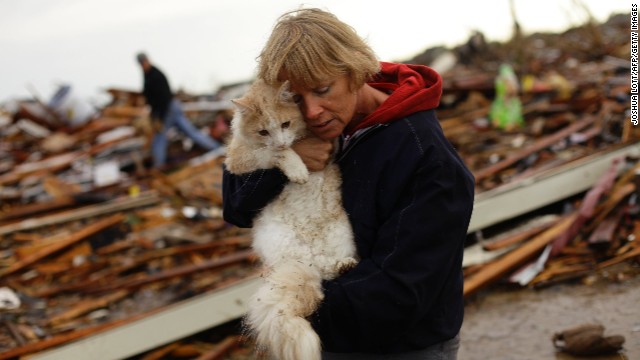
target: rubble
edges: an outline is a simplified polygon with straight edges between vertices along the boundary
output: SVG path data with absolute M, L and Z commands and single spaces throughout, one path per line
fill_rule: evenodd
M 0 360 L 41 352 L 154 316 L 175 304 L 239 284 L 256 276 L 257 268 L 247 232 L 222 221 L 221 177 L 224 152 L 204 154 L 195 149 L 187 149 L 179 137 L 172 137 L 169 168 L 150 171 L 148 150 L 151 126 L 139 92 L 113 88 L 107 90 L 113 100 L 93 115 L 71 123 L 39 99 L 21 101 L 13 110 L 0 110 L 0 314 Z M 508 221 L 481 231 L 497 235 L 489 239 L 478 239 L 478 231 L 472 232 L 465 262 L 465 297 L 470 297 L 493 284 L 510 281 L 536 288 L 574 280 L 589 282 L 592 276 L 635 277 L 640 256 L 639 154 L 632 156 L 640 141 L 640 133 L 630 125 L 628 67 L 629 38 L 625 14 L 623 25 L 617 16 L 599 27 L 585 26 L 559 34 L 533 34 L 516 43 L 487 43 L 480 32 L 473 34 L 468 43 L 454 49 L 429 50 L 407 62 L 435 64 L 443 68 L 444 94 L 438 113 L 444 131 L 475 175 L 478 194 L 491 193 L 507 187 L 524 186 L 541 175 L 562 171 L 585 159 L 596 158 L 613 150 L 630 149 L 627 156 L 618 160 L 589 191 L 561 199 L 566 208 L 525 222 Z M 235 324 L 210 334 L 181 339 L 148 351 L 142 359 L 162 359 L 170 356 L 204 359 L 252 357 L 252 348 L 242 341 Z M 501 64 L 510 64 L 520 80 L 523 125 L 499 128 L 492 123 L 490 112 L 495 93 L 495 79 Z M 201 98 L 182 93 L 186 113 L 199 127 L 207 128 L 219 141 L 225 138 L 231 116 L 227 97 Z M 243 83 L 220 91 L 232 94 L 243 89 Z

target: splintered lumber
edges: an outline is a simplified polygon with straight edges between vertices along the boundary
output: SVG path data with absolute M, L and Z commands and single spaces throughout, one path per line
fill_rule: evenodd
M 515 152 L 503 160 L 485 168 L 477 170 L 474 173 L 476 184 L 482 180 L 514 164 L 518 161 L 523 159 L 535 152 L 542 150 L 548 147 L 594 123 L 596 119 L 594 116 L 587 116 L 587 117 L 569 126 L 530 145 L 519 151 Z
M 588 232 L 592 232 L 609 214 L 612 211 L 617 207 L 620 202 L 636 190 L 635 184 L 631 183 L 628 183 L 614 190 L 612 194 L 609 197 L 600 207 L 598 214 L 588 226 L 587 224 L 585 231 Z
M 548 244 L 568 229 L 575 219 L 578 214 L 572 213 L 547 230 L 522 245 L 516 249 L 491 263 L 487 265 L 469 278 L 465 280 L 463 293 L 465 297 L 474 293 L 482 287 L 498 279 L 527 261 L 538 253 Z
M 620 214 L 618 214 L 609 217 L 603 221 L 595 228 L 591 234 L 588 239 L 588 243 L 594 245 L 604 243 L 611 243 L 615 235 L 615 231 L 621 218 Z
M 107 283 L 122 273 L 126 271 L 139 266 L 157 258 L 184 253 L 212 250 L 229 246 L 249 245 L 251 238 L 240 236 L 235 236 L 204 244 L 195 244 L 179 246 L 156 250 L 142 255 L 132 259 L 124 265 L 112 266 L 100 272 L 99 276 L 94 276 L 89 279 L 82 281 L 77 281 L 70 284 L 43 289 L 33 294 L 39 297 L 48 297 L 62 292 L 81 291 L 92 287 L 96 287 L 106 282 Z
M 583 227 L 587 221 L 592 218 L 596 210 L 597 205 L 602 195 L 610 191 L 614 184 L 615 179 L 617 175 L 617 166 L 620 160 L 614 159 L 612 163 L 605 173 L 598 179 L 596 183 L 586 194 L 581 204 L 575 221 L 566 232 L 556 239 L 552 245 L 551 256 L 557 255 L 566 245 L 572 238 L 574 238 Z
M 155 282 L 188 275 L 202 271 L 214 269 L 242 262 L 250 259 L 254 257 L 254 250 L 244 250 L 221 257 L 205 261 L 199 264 L 176 267 L 153 275 L 142 278 L 134 275 L 130 278 L 125 278 L 108 285 L 98 288 L 89 290 L 88 292 L 100 292 L 113 291 L 119 289 L 131 289 Z
M 536 235 L 554 225 L 561 219 L 557 218 L 533 226 L 529 228 L 495 240 L 490 242 L 483 243 L 482 246 L 483 249 L 489 251 L 493 251 L 517 244 L 531 237 Z
M 120 198 L 115 199 L 107 203 L 83 207 L 62 213 L 32 219 L 28 219 L 12 224 L 0 226 L 0 236 L 19 231 L 31 230 L 45 226 L 83 219 L 102 215 L 126 210 L 138 207 L 148 206 L 159 202 L 160 198 L 154 193 L 149 193 L 131 198 L 128 197 L 124 199 Z
M 603 269 L 610 266 L 614 265 L 635 257 L 640 257 L 640 246 L 634 248 L 628 252 L 598 264 L 598 269 Z
M 160 348 L 156 350 L 146 354 L 139 359 L 141 360 L 160 360 L 164 358 L 166 356 L 170 354 L 176 349 L 182 345 L 178 342 L 173 343 Z
M 143 107 L 128 105 L 119 105 L 115 106 L 109 106 L 104 108 L 102 114 L 107 117 L 122 118 L 133 118 L 146 116 L 148 114 L 147 110 Z
M 137 106 L 144 105 L 145 102 L 142 93 L 138 91 L 129 90 L 117 88 L 110 88 L 105 90 L 112 96 L 112 105 L 108 106 L 120 106 L 124 105 L 131 106 Z
M 153 310 L 147 313 L 135 315 L 134 316 L 98 325 L 88 327 L 54 336 L 37 342 L 28 344 L 14 348 L 10 350 L 0 353 L 0 360 L 14 359 L 24 355 L 31 354 L 49 349 L 53 347 L 86 337 L 139 320 L 156 312 L 158 312 Z
M 2 323 L 9 331 L 14 340 L 21 346 L 26 345 L 27 341 L 20 332 L 16 325 L 11 321 L 7 320 L 3 320 Z
M 591 267 L 583 265 L 575 265 L 562 270 L 553 271 L 549 273 L 541 273 L 542 277 L 538 278 L 538 277 L 531 281 L 529 285 L 535 288 L 541 288 L 551 286 L 559 283 L 584 277 L 592 273 L 594 271 Z
M 29 175 L 33 175 L 38 173 L 53 172 L 70 166 L 72 162 L 79 158 L 82 154 L 78 152 L 65 153 L 67 154 L 57 155 L 40 161 L 25 163 L 17 166 L 9 173 L 0 175 L 0 185 L 5 185 L 17 182 Z
M 0 221 L 11 220 L 30 216 L 73 206 L 76 206 L 102 202 L 108 200 L 105 195 L 90 193 L 75 193 L 77 194 L 64 195 L 60 195 L 49 201 L 40 203 L 29 204 L 9 209 L 10 210 L 0 214 Z
M 223 340 L 213 349 L 203 354 L 196 358 L 196 360 L 219 360 L 226 356 L 232 350 L 239 345 L 240 337 L 236 335 L 232 335 L 227 337 Z
M 50 201 L 43 203 L 31 204 L 25 205 L 15 209 L 11 209 L 11 210 L 0 215 L 0 221 L 2 221 L 24 217 L 48 211 L 51 211 L 66 207 L 71 206 L 75 204 L 75 199 L 71 196 L 62 196 L 54 199 Z
M 94 310 L 108 306 L 110 304 L 120 300 L 129 294 L 126 290 L 121 290 L 97 299 L 84 300 L 77 303 L 70 309 L 52 317 L 47 321 L 54 325 L 70 320 Z
M 121 214 L 115 214 L 110 217 L 103 219 L 91 224 L 66 238 L 29 255 L 25 258 L 15 263 L 7 268 L 0 271 L 0 277 L 11 274 L 33 264 L 41 259 L 64 249 L 86 238 L 107 228 L 117 224 L 124 220 L 124 216 Z

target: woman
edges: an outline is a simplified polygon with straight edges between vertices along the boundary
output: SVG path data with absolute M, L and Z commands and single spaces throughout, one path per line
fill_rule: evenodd
M 466 234 L 473 206 L 474 178 L 443 134 L 435 114 L 442 90 L 440 76 L 429 67 L 378 62 L 374 53 L 349 25 L 342 22 L 332 14 L 318 9 L 302 9 L 285 14 L 280 18 L 260 56 L 258 76 L 275 87 L 289 79 L 296 100 L 314 137 L 299 142 L 295 149 L 311 171 L 322 169 L 332 156 L 334 139 L 340 140 L 335 159 L 340 166 L 343 178 L 343 202 L 353 228 L 360 262 L 356 267 L 335 279 L 324 283 L 325 298 L 311 320 L 323 343 L 323 359 L 455 359 L 458 347 L 458 335 L 463 319 L 463 279 L 461 266 Z M 240 226 L 250 227 L 254 215 L 280 192 L 286 180 L 278 169 L 266 169 L 243 176 L 234 176 L 225 171 L 223 184 L 225 220 Z

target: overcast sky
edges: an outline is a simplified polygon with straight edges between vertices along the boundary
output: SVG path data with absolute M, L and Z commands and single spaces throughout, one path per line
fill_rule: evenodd
M 61 83 L 71 84 L 76 96 L 96 101 L 105 96 L 104 89 L 111 87 L 140 90 L 143 75 L 133 57 L 139 51 L 145 51 L 156 65 L 165 72 L 174 90 L 181 88 L 193 93 L 211 93 L 221 85 L 252 79 L 256 64 L 255 60 L 278 16 L 301 5 L 320 7 L 333 12 L 342 20 L 353 26 L 360 35 L 366 38 L 382 61 L 405 60 L 435 45 L 454 46 L 466 41 L 473 30 L 481 30 L 489 40 L 503 40 L 511 36 L 512 22 L 508 0 L 464 1 L 390 0 L 320 0 L 303 2 L 296 0 L 0 0 L 0 102 L 17 97 L 29 97 L 33 90 L 47 101 Z M 559 31 L 584 22 L 587 16 L 578 3 L 585 4 L 599 21 L 604 21 L 613 13 L 630 12 L 631 2 L 624 0 L 514 0 L 518 19 L 526 33 L 544 30 Z

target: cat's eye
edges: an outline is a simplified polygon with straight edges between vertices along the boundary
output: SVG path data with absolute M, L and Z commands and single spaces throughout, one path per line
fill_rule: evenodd
M 289 128 L 290 124 L 290 121 L 289 121 L 282 123 L 281 127 L 282 129 L 286 129 Z
M 302 100 L 302 96 L 298 94 L 294 94 L 292 97 L 293 102 L 297 104 L 299 104 Z
M 260 130 L 258 133 L 260 134 L 258 135 L 265 136 L 269 135 L 269 132 L 266 130 Z

